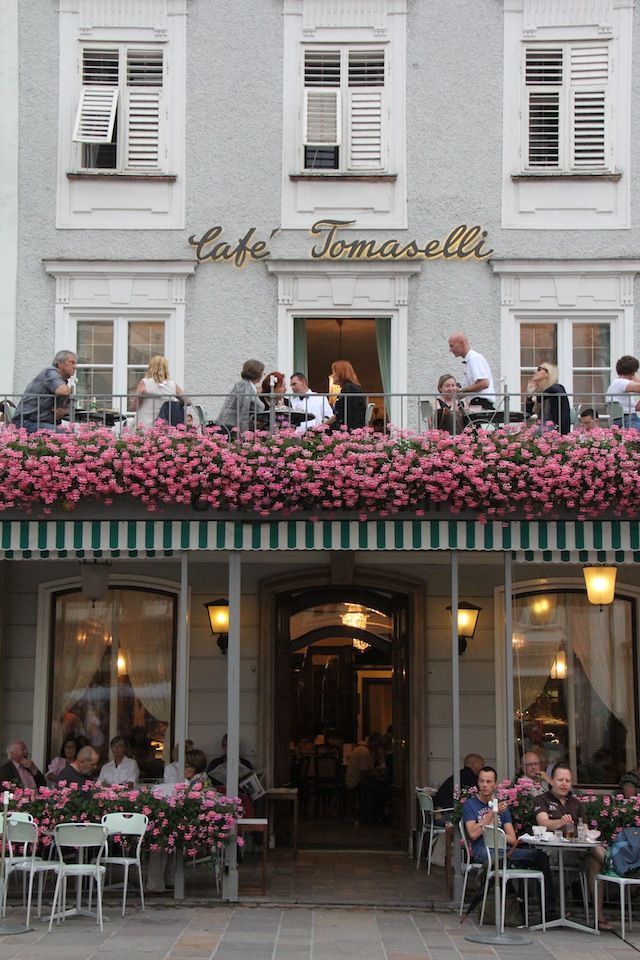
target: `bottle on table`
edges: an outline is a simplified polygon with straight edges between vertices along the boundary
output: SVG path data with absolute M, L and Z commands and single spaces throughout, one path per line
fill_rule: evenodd
M 587 838 L 586 832 L 587 830 L 586 825 L 581 817 L 578 822 L 577 829 L 577 839 L 584 842 Z

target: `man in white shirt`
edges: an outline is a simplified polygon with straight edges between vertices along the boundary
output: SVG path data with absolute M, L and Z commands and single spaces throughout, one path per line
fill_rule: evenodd
M 333 411 L 326 396 L 317 394 L 310 390 L 308 382 L 304 374 L 297 372 L 290 377 L 290 388 L 295 395 L 291 400 L 291 406 L 293 410 L 302 412 L 315 418 L 302 423 L 296 428 L 296 433 L 304 433 L 307 429 L 316 427 L 333 417 Z
M 448 337 L 449 350 L 456 357 L 461 357 L 465 365 L 464 382 L 461 390 L 461 394 L 468 394 L 472 397 L 485 396 L 489 402 L 494 402 L 495 392 L 491 369 L 485 357 L 480 353 L 470 348 L 468 339 L 464 333 L 456 333 Z
M 638 370 L 640 366 L 640 361 L 633 356 L 624 355 L 616 363 L 616 377 L 609 386 L 606 392 L 606 403 L 615 402 L 621 404 L 623 413 L 622 427 L 640 430 L 640 417 L 637 412 L 640 390 L 640 380 L 638 376 Z
M 100 771 L 98 781 L 104 785 L 124 784 L 137 785 L 140 774 L 139 767 L 135 760 L 126 756 L 127 742 L 123 737 L 117 736 L 111 740 L 110 745 L 113 758 L 113 762 L 105 764 Z

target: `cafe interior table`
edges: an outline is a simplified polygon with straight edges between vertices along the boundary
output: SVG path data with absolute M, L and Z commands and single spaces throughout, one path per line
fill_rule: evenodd
M 83 423 L 100 424 L 109 427 L 113 427 L 118 423 L 127 419 L 127 415 L 112 409 L 92 409 L 76 408 L 73 413 L 73 421 L 77 423 Z
M 593 934 L 599 934 L 598 929 L 579 922 L 567 916 L 564 877 L 564 856 L 567 852 L 571 853 L 584 852 L 599 845 L 596 841 L 569 840 L 554 837 L 548 840 L 525 834 L 519 838 L 519 842 L 543 851 L 548 850 L 558 850 L 559 918 L 546 921 L 546 928 L 565 927 Z M 530 927 L 531 930 L 542 929 L 542 924 Z

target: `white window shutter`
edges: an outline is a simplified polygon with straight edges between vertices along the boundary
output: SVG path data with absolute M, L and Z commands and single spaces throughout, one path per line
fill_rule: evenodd
M 111 143 L 114 127 L 118 97 L 118 89 L 106 86 L 84 86 L 82 89 L 74 126 L 72 138 L 74 142 L 89 143 Z
M 561 163 L 561 118 L 564 68 L 564 49 L 558 46 L 550 47 L 533 46 L 525 48 L 524 75 L 525 82 L 526 128 L 525 133 L 527 145 L 526 154 L 528 168 L 539 169 L 559 168 Z
M 164 74 L 163 51 L 159 49 L 128 49 L 127 54 L 126 107 L 127 126 L 126 133 L 125 167 L 130 170 L 145 169 L 159 169 L 163 164 L 162 149 L 163 122 L 164 108 L 163 85 Z
M 607 167 L 607 88 L 609 80 L 609 54 L 608 45 L 574 45 L 570 52 L 571 139 L 572 165 L 575 169 L 602 169 Z
M 304 104 L 303 117 L 304 145 L 315 146 L 319 145 L 332 146 L 340 145 L 341 118 L 340 113 L 340 89 L 324 89 L 316 87 L 310 87 L 304 89 Z
M 348 164 L 350 169 L 381 169 L 383 165 L 383 91 L 374 89 L 349 89 L 349 143 Z

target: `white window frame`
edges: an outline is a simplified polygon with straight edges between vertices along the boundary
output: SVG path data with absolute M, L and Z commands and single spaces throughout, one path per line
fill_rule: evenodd
M 300 145 L 299 170 L 301 174 L 316 173 L 322 175 L 381 173 L 388 169 L 388 158 L 389 104 L 388 93 L 390 72 L 389 57 L 389 46 L 384 44 L 345 44 L 310 45 L 304 43 L 300 49 L 300 103 L 299 110 L 300 132 L 298 141 Z M 380 158 L 368 164 L 354 161 L 352 146 L 354 141 L 354 100 L 356 95 L 379 96 L 379 116 Z M 309 111 L 308 107 L 309 99 L 314 93 L 335 100 L 335 137 L 316 143 L 309 139 L 308 128 Z M 340 52 L 339 86 L 305 86 L 306 57 L 307 53 Z M 384 81 L 382 85 L 349 86 L 349 66 L 351 53 L 371 53 L 374 57 L 381 54 L 384 58 Z M 316 169 L 305 166 L 305 148 L 310 145 L 325 146 L 337 146 L 339 151 L 339 162 L 336 168 L 321 167 Z
M 117 175 L 129 173 L 141 175 L 167 172 L 167 130 L 168 120 L 166 98 L 167 44 L 117 43 L 82 43 L 79 48 L 78 72 L 79 84 L 76 115 L 72 137 L 75 147 L 77 170 L 97 170 Z M 130 157 L 136 115 L 131 103 L 138 95 L 148 101 L 147 112 L 152 100 L 156 100 L 157 124 L 157 136 L 155 148 L 157 163 L 145 163 Z M 102 85 L 84 85 L 82 81 L 85 52 L 118 51 L 118 86 Z M 128 86 L 128 62 L 129 54 L 162 54 L 162 85 Z M 84 145 L 109 143 L 114 132 L 116 136 L 116 165 L 112 168 L 93 167 L 83 163 Z M 143 113 L 145 108 L 141 106 L 137 121 L 148 128 L 153 115 L 149 112 L 145 120 Z M 153 143 L 147 143 L 146 149 L 153 147 Z M 90 122 L 83 122 L 86 117 Z

